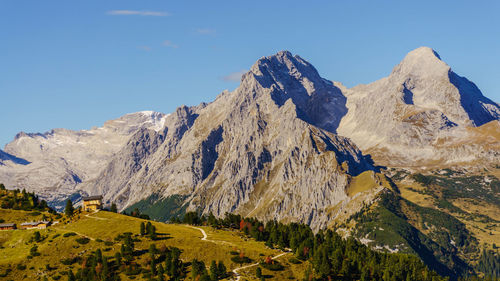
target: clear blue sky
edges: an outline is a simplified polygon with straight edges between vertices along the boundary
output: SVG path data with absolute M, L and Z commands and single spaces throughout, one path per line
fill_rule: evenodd
M 286 49 L 310 61 L 325 78 L 353 86 L 360 83 L 369 83 L 387 75 L 408 51 L 423 45 L 434 48 L 457 73 L 475 82 L 485 95 L 496 101 L 500 102 L 500 30 L 500 1 L 249 1 L 129 1 L 125 0 L 45 1 L 0 0 L 0 147 L 11 140 L 18 131 L 43 132 L 53 128 L 86 129 L 127 113 L 144 110 L 171 112 L 180 104 L 192 105 L 211 101 L 224 89 L 234 89 L 239 83 L 231 80 L 238 72 L 248 69 L 259 58 Z

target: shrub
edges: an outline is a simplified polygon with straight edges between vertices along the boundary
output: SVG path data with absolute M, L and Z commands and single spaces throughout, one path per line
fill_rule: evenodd
M 17 264 L 16 267 L 18 270 L 25 270 L 26 268 L 26 266 L 22 264 Z
M 74 236 L 77 234 L 73 232 L 68 232 L 69 233 L 65 233 L 63 236 L 63 237 L 67 237 Z
M 245 256 L 241 257 L 242 256 L 233 256 L 232 258 L 231 256 L 231 261 L 233 261 L 235 263 L 241 264 L 245 263 L 249 263 L 253 261 L 249 258 Z
M 80 244 L 85 244 L 89 243 L 90 239 L 85 237 L 80 237 L 82 238 L 77 238 L 76 241 L 77 242 Z
M 108 246 L 112 246 L 114 243 L 110 241 L 106 241 L 105 240 L 104 245 Z

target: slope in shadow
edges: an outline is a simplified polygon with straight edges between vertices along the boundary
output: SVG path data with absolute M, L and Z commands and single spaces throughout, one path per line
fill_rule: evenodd
M 27 165 L 32 163 L 22 158 L 17 157 L 11 154 L 7 153 L 2 150 L 0 150 L 0 165 L 5 165 L 1 162 L 4 161 L 9 160 L 16 164 L 23 165 Z

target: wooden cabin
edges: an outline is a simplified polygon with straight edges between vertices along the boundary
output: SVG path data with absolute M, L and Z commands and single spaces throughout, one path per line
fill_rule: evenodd
M 16 229 L 16 224 L 14 223 L 3 223 L 1 224 L 0 225 L 0 230 L 12 230 Z
M 21 223 L 21 229 L 43 229 L 47 228 L 50 224 L 50 221 L 40 221 L 36 222 L 29 222 Z
M 98 195 L 100 196 L 94 196 L 84 197 L 82 198 L 83 202 L 83 210 L 89 212 L 98 210 L 102 208 L 102 196 Z

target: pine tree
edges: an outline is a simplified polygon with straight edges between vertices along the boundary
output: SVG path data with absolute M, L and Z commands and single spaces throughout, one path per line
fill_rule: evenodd
M 40 242 L 41 240 L 41 236 L 39 231 L 35 231 L 34 234 L 33 240 L 36 242 Z
M 222 261 L 219 261 L 218 266 L 218 273 L 219 279 L 225 278 L 227 269 L 226 268 L 226 267 Z
M 210 270 L 210 276 L 211 280 L 215 280 L 214 281 L 219 279 L 218 268 L 215 260 L 213 260 L 211 261 Z
M 260 267 L 257 267 L 256 272 L 256 276 L 257 278 L 261 278 L 262 276 L 262 271 Z
M 140 235 L 143 236 L 146 234 L 146 228 L 144 222 L 141 222 L 140 227 Z
M 151 240 L 156 240 L 157 238 L 156 228 L 155 226 L 151 226 L 151 230 L 149 234 Z
M 66 216 L 70 217 L 72 216 L 74 212 L 74 208 L 71 200 L 69 198 L 66 203 L 65 212 Z
M 76 279 L 72 271 L 70 269 L 68 272 L 68 279 L 66 280 L 71 281 L 76 281 Z
M 116 252 L 115 255 L 115 260 L 117 265 L 120 266 L 121 264 L 122 257 L 120 253 L 121 252 Z

